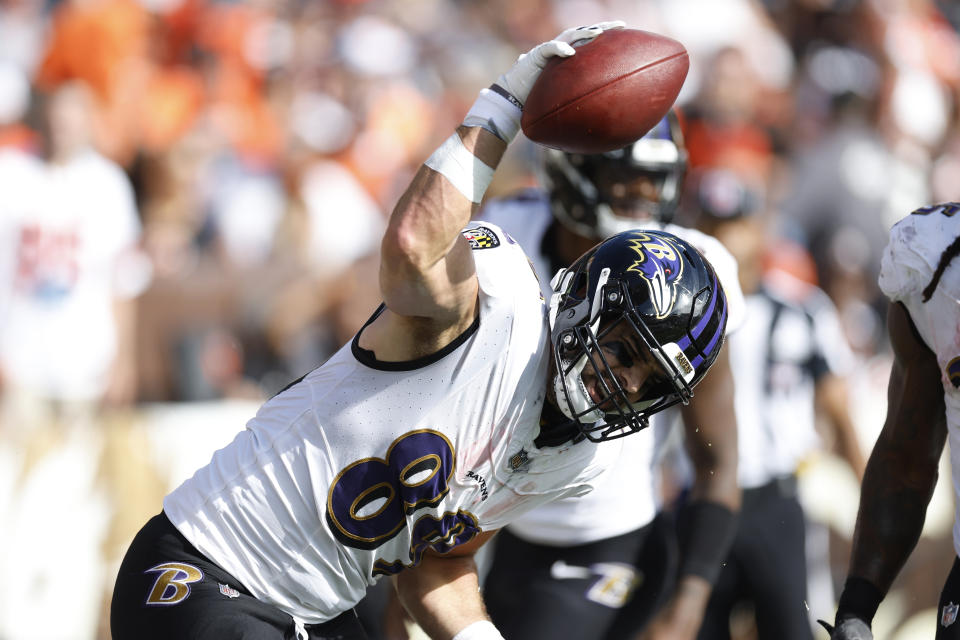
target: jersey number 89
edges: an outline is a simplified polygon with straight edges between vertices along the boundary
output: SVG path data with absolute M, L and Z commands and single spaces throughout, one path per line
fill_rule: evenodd
M 379 547 L 401 532 L 406 524 L 406 517 L 420 509 L 434 507 L 446 496 L 455 468 L 455 455 L 450 441 L 440 432 L 424 429 L 407 433 L 395 440 L 388 449 L 385 458 L 368 458 L 351 463 L 337 475 L 328 494 L 327 509 L 327 522 L 333 534 L 341 543 L 354 548 L 369 550 Z M 413 525 L 410 553 L 414 565 L 418 564 L 423 552 L 430 547 L 442 553 L 473 538 L 479 532 L 476 517 L 461 510 L 438 518 L 426 514 Z M 378 562 L 382 567 L 379 573 L 396 573 L 404 567 L 400 562 L 389 565 Z

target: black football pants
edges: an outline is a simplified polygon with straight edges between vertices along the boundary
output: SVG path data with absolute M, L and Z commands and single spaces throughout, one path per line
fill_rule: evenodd
M 678 556 L 672 520 L 664 514 L 647 527 L 616 537 L 583 545 L 560 547 L 533 544 L 517 538 L 506 529 L 497 534 L 490 571 L 484 582 L 484 600 L 491 618 L 506 640 L 556 640 L 561 637 L 582 640 L 619 640 L 633 637 L 662 605 L 672 589 Z
M 807 578 L 805 544 L 805 517 L 796 494 L 795 478 L 784 478 L 759 487 L 744 490 L 736 535 L 730 552 L 712 593 L 698 640 L 730 640 L 729 621 L 732 610 L 738 603 L 749 602 L 754 606 L 759 640 L 813 640 L 813 634 L 806 606 Z
M 136 536 L 122 562 L 114 590 L 111 606 L 111 633 L 114 640 L 330 640 L 366 640 L 366 636 L 352 609 L 326 623 L 306 626 L 307 635 L 298 632 L 292 617 L 275 607 L 256 599 L 231 575 L 205 557 L 185 539 L 162 512 L 150 520 Z

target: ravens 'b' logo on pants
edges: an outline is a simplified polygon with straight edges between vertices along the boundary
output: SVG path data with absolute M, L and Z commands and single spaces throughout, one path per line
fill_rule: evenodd
M 197 582 L 203 578 L 203 572 L 198 568 L 189 564 L 174 562 L 167 562 L 155 566 L 147 570 L 147 573 L 155 572 L 159 574 L 144 604 L 155 606 L 164 606 L 178 604 L 187 598 L 190 593 L 190 583 Z

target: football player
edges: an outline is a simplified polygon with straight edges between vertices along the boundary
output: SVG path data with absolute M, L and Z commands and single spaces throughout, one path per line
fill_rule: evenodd
M 265 403 L 238 436 L 164 500 L 163 510 L 139 531 L 121 564 L 113 595 L 110 623 L 114 639 L 171 638 L 343 639 L 365 637 L 351 608 L 378 578 L 392 576 L 404 606 L 431 638 L 490 640 L 502 637 L 484 614 L 472 553 L 498 529 L 539 503 L 587 492 L 618 448 L 598 443 L 644 429 L 652 413 L 688 400 L 720 352 L 727 315 L 727 300 L 711 266 L 689 243 L 666 232 L 625 232 L 596 245 L 558 275 L 548 306 L 522 249 L 494 224 L 468 224 L 508 143 L 518 132 L 522 104 L 548 57 L 575 55 L 571 42 L 592 38 L 621 22 L 569 30 L 530 51 L 478 97 L 462 124 L 420 168 L 394 210 L 382 243 L 380 285 L 384 302 L 361 330 L 328 361 Z
M 890 301 L 887 318 L 894 359 L 889 381 L 887 417 L 870 456 L 865 471 L 848 573 L 832 626 L 821 621 L 833 640 L 872 640 L 871 622 L 880 604 L 920 537 L 927 507 L 938 477 L 938 464 L 947 438 L 951 439 L 951 460 L 955 498 L 960 506 L 957 479 L 960 468 L 960 349 L 958 306 L 960 299 L 960 266 L 955 259 L 960 250 L 960 203 L 946 203 L 918 209 L 892 227 L 888 244 L 882 256 L 879 286 Z M 956 620 L 960 601 L 960 559 L 956 556 L 940 596 L 936 640 L 960 639 L 960 623 Z M 953 530 L 954 550 L 960 555 L 960 514 L 958 510 Z
M 490 614 L 507 638 L 625 638 L 647 625 L 652 635 L 674 633 L 674 637 L 695 638 L 711 590 L 735 529 L 739 497 L 736 479 L 737 446 L 731 374 L 725 348 L 691 402 L 682 409 L 688 448 L 696 476 L 691 496 L 681 514 L 681 546 L 678 560 L 672 524 L 665 516 L 656 517 L 660 507 L 656 463 L 672 421 L 627 439 L 606 480 L 586 497 L 552 502 L 515 519 L 497 539 L 483 591 Z M 716 240 L 697 231 L 669 224 L 677 206 L 686 169 L 686 151 L 676 113 L 671 113 L 641 140 L 615 152 L 593 155 L 572 154 L 547 149 L 542 156 L 542 181 L 546 189 L 523 192 L 516 197 L 487 203 L 481 217 L 498 224 L 527 249 L 542 279 L 602 238 L 637 227 L 669 231 L 696 245 L 716 268 L 729 301 L 728 330 L 741 322 L 744 309 L 734 259 Z

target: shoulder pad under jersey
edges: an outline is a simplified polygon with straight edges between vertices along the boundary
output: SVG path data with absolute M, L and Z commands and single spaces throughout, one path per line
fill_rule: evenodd
M 893 301 L 899 301 L 912 294 L 921 292 L 930 281 L 944 251 L 960 232 L 960 216 L 954 215 L 960 211 L 960 204 L 948 203 L 919 209 L 897 222 L 891 229 L 888 243 L 883 252 L 878 283 L 885 295 Z

